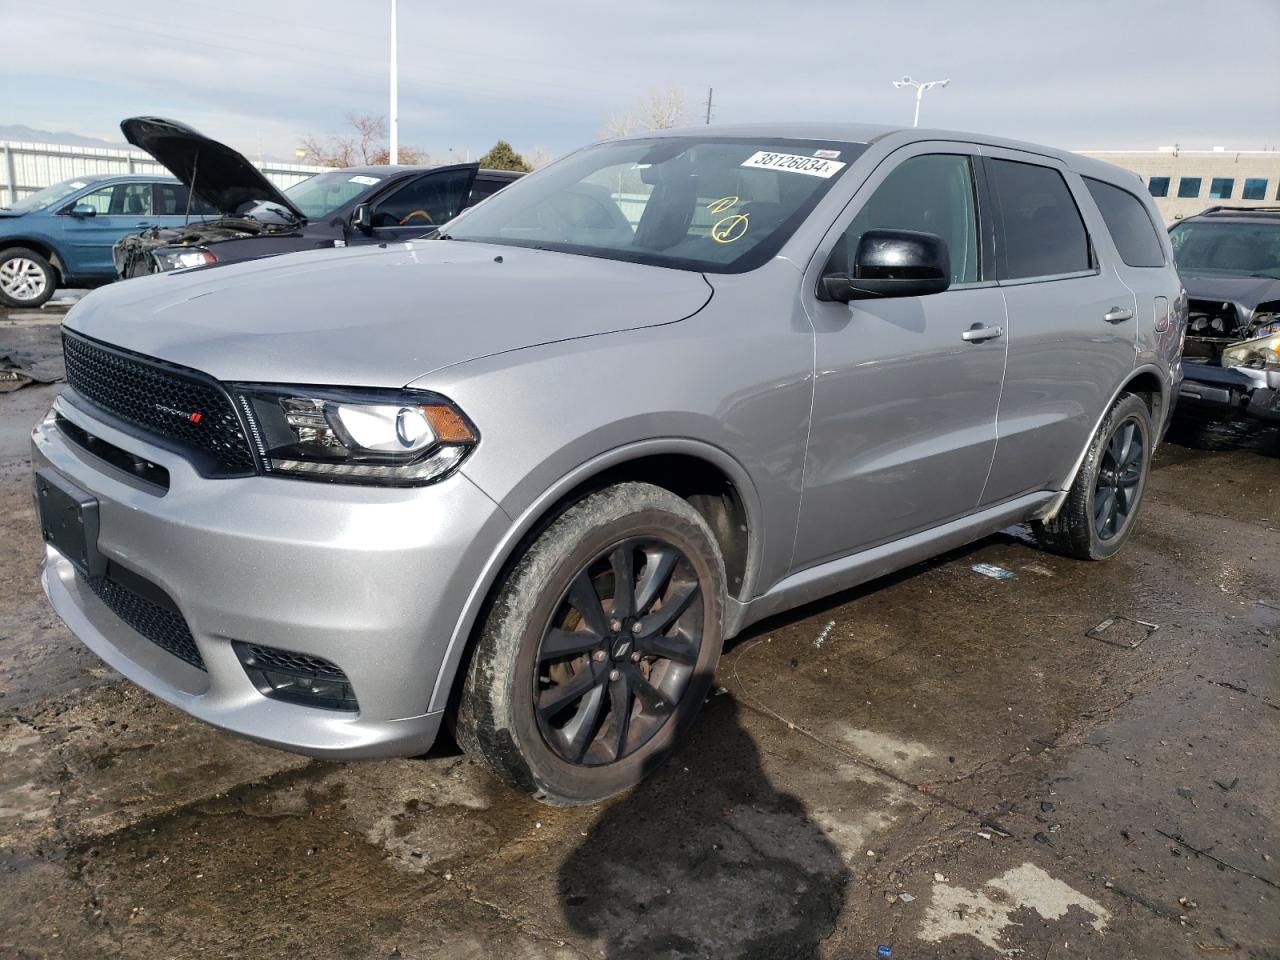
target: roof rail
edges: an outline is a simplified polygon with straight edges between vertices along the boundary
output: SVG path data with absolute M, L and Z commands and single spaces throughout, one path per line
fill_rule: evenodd
M 1280 212 L 1280 205 L 1237 206 L 1227 205 L 1215 205 L 1202 210 L 1200 215 L 1227 212 Z

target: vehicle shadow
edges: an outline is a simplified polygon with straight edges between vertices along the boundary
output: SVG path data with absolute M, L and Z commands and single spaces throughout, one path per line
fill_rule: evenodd
M 1211 452 L 1240 451 L 1251 452 L 1270 457 L 1280 457 L 1280 424 L 1272 424 L 1246 418 L 1224 419 L 1180 412 L 1175 417 L 1166 435 L 1166 443 L 1193 450 Z
M 665 766 L 607 809 L 561 866 L 558 876 L 559 896 L 571 929 L 596 941 L 607 958 L 733 957 L 766 960 L 813 957 L 840 915 L 851 872 L 837 848 L 809 818 L 802 801 L 770 780 L 754 739 L 741 725 L 740 709 L 731 696 L 717 696 L 706 705 L 687 745 Z

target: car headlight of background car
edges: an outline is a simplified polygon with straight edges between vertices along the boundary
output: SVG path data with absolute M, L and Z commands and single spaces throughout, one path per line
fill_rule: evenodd
M 1280 329 L 1274 329 L 1264 336 L 1237 343 L 1223 350 L 1221 365 L 1228 367 L 1280 368 Z
M 463 413 L 447 399 L 424 391 L 347 390 L 245 385 L 233 387 L 249 420 L 250 429 L 269 474 L 339 482 L 409 486 L 431 483 L 450 474 L 479 442 L 478 433 Z
M 218 258 L 210 251 L 201 247 L 175 247 L 173 248 L 157 248 L 152 254 L 159 270 L 163 272 L 172 270 L 203 266 L 216 262 Z

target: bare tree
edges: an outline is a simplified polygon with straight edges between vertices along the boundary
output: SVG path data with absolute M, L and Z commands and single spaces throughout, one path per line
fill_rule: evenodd
M 609 139 L 626 136 L 637 131 L 666 129 L 681 126 L 687 122 L 688 112 L 684 95 L 674 83 L 669 83 L 666 87 L 650 91 L 636 107 L 626 113 L 611 115 L 598 132 L 599 139 Z
M 387 124 L 385 118 L 373 115 L 352 113 L 345 117 L 354 134 L 332 135 L 322 139 L 311 135 L 302 138 L 301 145 L 307 161 L 320 166 L 343 167 L 386 164 L 389 160 L 389 150 L 384 141 L 387 135 Z M 409 146 L 399 146 L 397 159 L 399 163 L 408 164 L 429 163 L 429 157 L 425 150 Z
M 555 158 L 548 148 L 542 145 L 535 145 L 521 152 L 521 155 L 529 166 L 535 170 L 542 168 L 552 162 Z

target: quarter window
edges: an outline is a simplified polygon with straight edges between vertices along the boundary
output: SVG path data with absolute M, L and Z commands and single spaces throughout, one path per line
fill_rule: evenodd
M 1234 190 L 1234 178 L 1212 178 L 1208 197 L 1211 199 L 1230 199 Z
M 1195 198 L 1199 197 L 1202 182 L 1202 178 L 1196 177 L 1181 177 L 1179 183 L 1177 196 L 1180 198 Z
M 1266 200 L 1267 178 L 1246 178 L 1244 182 L 1241 198 L 1247 200 Z
M 1058 171 L 1042 165 L 993 159 L 987 161 L 990 178 L 998 199 L 1001 218 L 1001 237 L 997 246 L 1004 250 L 1005 276 L 1009 279 L 1043 277 L 1084 272 L 1092 268 L 1089 238 L 1082 219 L 1065 181 Z
M 1130 192 L 1111 184 L 1090 178 L 1083 179 L 1099 210 L 1121 257 L 1127 265 L 1135 267 L 1159 267 L 1165 265 L 1163 248 L 1144 203 Z
M 869 229 L 897 229 L 935 234 L 946 242 L 950 257 L 952 283 L 974 282 L 980 279 L 980 247 L 972 162 L 968 156 L 939 154 L 913 157 L 905 161 L 890 173 L 866 202 L 845 231 L 832 255 L 838 269 L 852 273 L 852 261 L 862 234 Z
M 1162 198 L 1168 196 L 1170 184 L 1170 177 L 1149 177 L 1148 189 L 1151 196 Z

